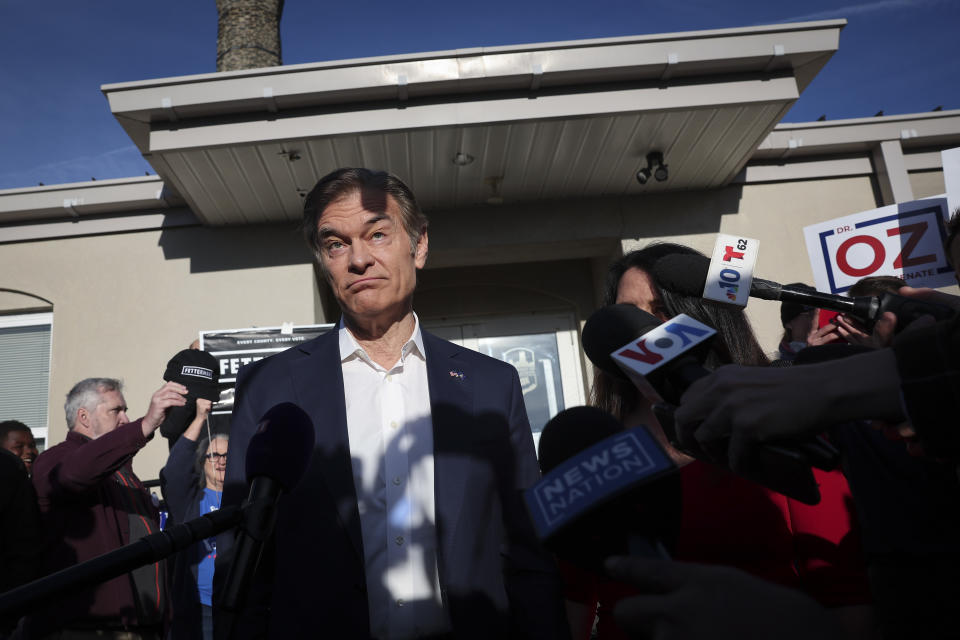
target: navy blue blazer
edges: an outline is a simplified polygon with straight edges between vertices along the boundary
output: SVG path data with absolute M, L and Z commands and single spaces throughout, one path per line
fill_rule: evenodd
M 536 541 L 520 493 L 540 477 L 516 369 L 511 366 L 423 332 L 433 426 L 438 573 L 444 603 L 457 638 L 569 638 L 555 561 Z M 274 544 L 265 549 L 242 628 L 249 637 L 294 638 L 307 637 L 366 638 L 370 636 L 363 547 L 349 445 L 337 330 L 239 370 L 223 504 L 239 504 L 245 496 L 244 462 L 248 443 L 261 416 L 276 403 L 292 402 L 304 409 L 314 422 L 316 446 L 304 477 L 294 492 L 281 499 Z M 217 585 L 225 574 L 231 540 L 219 540 Z

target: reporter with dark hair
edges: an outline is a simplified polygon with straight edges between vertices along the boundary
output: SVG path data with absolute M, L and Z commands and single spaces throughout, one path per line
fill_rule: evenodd
M 657 519 L 669 551 L 674 558 L 695 562 L 735 566 L 750 573 L 793 588 L 806 588 L 830 606 L 865 605 L 870 601 L 862 568 L 848 543 L 841 547 L 835 542 L 847 535 L 854 515 L 844 510 L 842 524 L 833 532 L 794 529 L 794 512 L 812 508 L 711 465 L 693 459 L 669 445 L 650 403 L 633 384 L 596 370 L 590 403 L 615 415 L 627 428 L 645 425 L 681 469 L 680 473 L 651 483 L 642 494 L 644 512 Z M 717 330 L 706 364 L 707 368 L 733 362 L 752 365 L 769 364 L 742 309 L 669 290 L 658 281 L 654 266 L 659 259 L 672 254 L 698 254 L 693 248 L 663 243 L 628 253 L 610 266 L 603 304 L 628 303 L 665 320 L 682 313 Z M 594 607 L 599 600 L 600 638 L 618 638 L 620 631 L 610 623 L 610 604 L 630 592 L 621 585 L 611 584 L 586 571 L 563 564 L 569 617 L 575 638 L 584 634 L 594 616 Z M 841 475 L 818 475 L 825 500 L 845 507 L 833 481 Z M 868 611 L 847 610 L 847 614 L 871 616 Z M 805 541 L 815 541 L 819 551 L 815 555 Z

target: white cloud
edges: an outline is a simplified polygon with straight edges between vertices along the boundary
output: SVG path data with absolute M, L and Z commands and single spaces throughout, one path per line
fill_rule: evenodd
M 856 15 L 907 9 L 914 9 L 939 4 L 939 0 L 880 0 L 876 2 L 871 2 L 847 5 L 842 7 L 796 16 L 779 19 L 778 22 L 798 22 L 848 17 Z
M 22 169 L 0 173 L 0 189 L 35 186 L 39 181 L 47 185 L 86 181 L 95 178 L 99 180 L 143 175 L 144 171 L 152 171 L 135 146 L 131 144 L 102 152 L 44 164 Z

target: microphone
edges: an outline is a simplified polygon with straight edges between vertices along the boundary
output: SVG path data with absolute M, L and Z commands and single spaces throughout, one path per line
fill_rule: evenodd
M 245 460 L 245 470 L 250 486 L 249 495 L 243 506 L 244 516 L 239 526 L 232 561 L 227 576 L 223 593 L 216 604 L 220 617 L 216 630 L 216 638 L 229 638 L 233 636 L 236 615 L 244 606 L 248 591 L 259 562 L 264 543 L 272 533 L 276 519 L 278 502 L 281 494 L 291 492 L 305 473 L 311 459 L 315 443 L 314 425 L 308 415 L 296 404 L 285 402 L 276 405 L 265 413 L 250 441 Z
M 844 313 L 858 320 L 870 331 L 887 310 L 897 315 L 897 332 L 922 315 L 932 315 L 937 321 L 951 319 L 955 314 L 954 310 L 944 305 L 908 298 L 890 293 L 883 293 L 877 296 L 849 297 L 784 285 L 765 279 L 753 278 L 750 289 L 750 297 L 770 300 L 791 302 Z M 676 253 L 664 256 L 655 263 L 653 269 L 655 277 L 662 286 L 671 291 L 695 297 L 701 296 L 707 282 L 710 260 L 700 255 Z
M 543 474 L 543 478 L 527 490 L 524 495 L 535 531 L 546 547 L 567 560 L 598 569 L 603 559 L 611 555 L 641 555 L 667 557 L 654 527 L 666 528 L 665 519 L 643 514 L 639 506 L 653 503 L 656 498 L 638 499 L 637 489 L 676 470 L 673 463 L 644 426 L 626 430 L 612 415 L 596 407 L 580 406 L 561 411 L 548 422 L 541 433 L 538 456 Z
M 630 381 L 649 397 L 648 389 L 652 388 L 660 398 L 671 405 L 654 404 L 654 410 L 670 444 L 688 455 L 717 464 L 702 452 L 685 449 L 678 443 L 673 418 L 673 409 L 689 386 L 711 372 L 703 367 L 698 356 L 706 346 L 705 342 L 683 348 L 660 336 L 683 335 L 676 327 L 706 327 L 682 314 L 664 323 L 654 316 L 632 305 L 618 304 L 600 308 L 586 321 L 582 333 L 584 351 L 593 364 L 606 373 L 620 379 Z M 767 443 L 758 448 L 756 467 L 748 474 L 742 474 L 750 480 L 807 504 L 817 504 L 821 498 L 810 465 L 827 470 L 835 468 L 839 460 L 839 452 L 827 442 L 817 437 L 810 440 L 778 444 Z M 633 349 L 649 354 L 645 361 L 637 364 L 621 355 Z M 627 375 L 622 367 L 632 368 L 635 375 Z M 650 361 L 655 365 L 651 372 Z
M 11 614 L 22 615 L 39 605 L 47 603 L 63 593 L 78 591 L 125 574 L 140 567 L 157 562 L 200 541 L 225 531 L 237 525 L 243 516 L 240 507 L 226 507 L 195 519 L 146 536 L 122 547 L 28 583 L 0 595 L 0 619 Z

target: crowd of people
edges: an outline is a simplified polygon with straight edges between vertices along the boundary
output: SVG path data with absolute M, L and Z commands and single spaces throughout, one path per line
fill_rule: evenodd
M 629 382 L 596 370 L 589 402 L 613 415 L 624 428 L 647 428 L 679 470 L 642 488 L 635 500 L 672 559 L 611 558 L 603 571 L 549 553 L 533 532 L 521 495 L 540 475 L 517 373 L 510 365 L 448 343 L 423 330 L 412 306 L 417 272 L 427 262 L 428 224 L 409 188 L 389 173 L 343 168 L 321 179 L 305 200 L 304 236 L 344 315 L 335 331 L 241 369 L 229 433 L 211 429 L 209 414 L 218 394 L 213 356 L 192 348 L 173 356 L 144 416 L 131 422 L 119 379 L 87 378 L 65 396 L 66 439 L 39 454 L 29 427 L 13 420 L 0 423 L 0 592 L 112 551 L 158 530 L 161 505 L 169 526 L 242 502 L 248 493 L 244 459 L 263 414 L 282 402 L 296 403 L 312 420 L 317 442 L 303 479 L 280 502 L 275 530 L 257 564 L 244 605 L 229 627 L 218 621 L 216 637 L 469 638 L 744 638 L 769 636 L 859 638 L 948 637 L 958 632 L 960 500 L 952 419 L 958 394 L 957 320 L 900 327 L 891 313 L 869 330 L 853 318 L 791 303 L 781 304 L 782 340 L 773 360 L 760 346 L 742 309 L 672 290 L 657 278 L 656 262 L 667 255 L 697 253 L 682 245 L 662 243 L 627 253 L 609 268 L 603 304 L 632 304 L 664 321 L 682 313 L 717 330 L 704 364 L 714 372 L 693 384 L 676 408 L 676 439 L 666 437 L 650 397 Z M 213 638 L 217 599 L 237 549 L 230 530 L 173 556 L 0 619 L 0 638 Z M 741 477 L 761 444 L 823 433 L 843 453 L 841 469 L 814 472 L 822 501 L 808 505 Z M 162 506 L 133 472 L 131 462 L 158 430 L 170 443 L 169 457 L 160 475 Z M 960 299 L 910 287 L 895 277 L 879 277 L 857 283 L 852 296 L 890 292 L 960 308 Z M 950 225 L 947 254 L 960 226 L 956 215 Z M 900 439 L 886 440 L 871 418 Z

